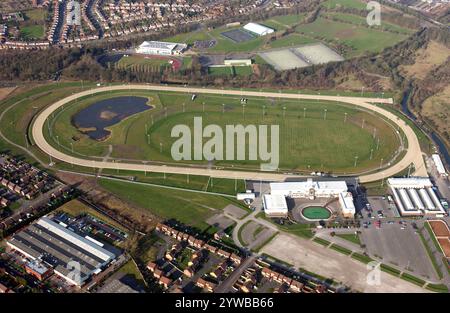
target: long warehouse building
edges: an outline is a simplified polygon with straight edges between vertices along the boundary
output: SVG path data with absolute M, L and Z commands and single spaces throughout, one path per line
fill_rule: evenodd
M 31 260 L 38 260 L 53 268 L 55 273 L 69 282 L 75 285 L 81 286 L 90 277 L 94 274 L 100 273 L 106 265 L 116 258 L 116 255 L 102 247 L 55 222 L 47 217 L 43 217 L 35 223 L 15 234 L 12 238 L 7 241 L 7 245 L 11 248 L 19 252 Z
M 432 184 L 429 178 L 390 178 L 388 181 L 390 188 L 394 197 L 395 202 L 402 216 L 412 216 L 427 215 L 444 216 L 445 211 L 436 194 Z

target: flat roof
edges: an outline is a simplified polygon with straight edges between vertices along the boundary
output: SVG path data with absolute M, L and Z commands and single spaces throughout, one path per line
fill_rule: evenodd
M 442 161 L 439 155 L 437 154 L 433 154 L 432 157 L 433 160 L 440 175 L 441 174 L 446 174 L 446 171 Z
M 270 183 L 270 187 L 272 191 L 296 190 L 308 190 L 312 188 L 319 190 L 347 190 L 347 185 L 345 181 L 316 181 L 309 180 L 301 182 L 288 182 L 274 183 Z
M 53 267 L 58 274 L 60 274 L 70 280 L 68 276 L 74 267 L 74 262 L 79 263 L 80 284 L 92 274 L 97 272 L 110 261 L 116 257 L 114 254 L 54 222 L 48 218 L 44 217 L 15 234 L 8 241 L 8 245 L 22 253 L 33 260 L 39 260 Z
M 433 185 L 428 177 L 411 177 L 409 178 L 389 178 L 388 181 L 389 185 L 395 188 L 419 188 L 432 187 Z
M 288 212 L 288 208 L 287 204 L 286 199 L 283 195 L 265 195 L 263 196 L 264 204 L 264 209 L 266 213 L 286 213 Z

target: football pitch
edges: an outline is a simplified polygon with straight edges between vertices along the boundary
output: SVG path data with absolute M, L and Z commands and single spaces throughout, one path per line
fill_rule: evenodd
M 45 131 L 48 141 L 55 147 L 71 155 L 102 158 L 106 156 L 119 161 L 131 160 L 183 165 L 187 164 L 208 165 L 221 168 L 248 169 L 259 169 L 262 160 L 247 160 L 176 161 L 172 158 L 171 147 L 178 138 L 171 136 L 172 130 L 176 125 L 185 125 L 192 130 L 195 117 L 202 117 L 203 127 L 213 124 L 225 129 L 227 125 L 279 125 L 280 170 L 289 171 L 330 171 L 334 173 L 354 173 L 377 168 L 381 159 L 390 160 L 399 146 L 399 141 L 394 129 L 379 117 L 346 104 L 325 101 L 251 98 L 244 104 L 239 97 L 215 95 L 198 95 L 193 101 L 190 94 L 131 90 L 96 94 L 86 98 L 81 98 L 57 112 L 48 121 Z M 83 108 L 105 99 L 121 96 L 139 96 L 148 98 L 153 109 L 133 115 L 108 128 L 111 133 L 109 137 L 102 141 L 93 140 L 72 125 L 72 117 Z M 246 137 L 246 151 L 247 157 L 249 141 Z M 203 143 L 207 142 L 210 138 L 203 138 Z

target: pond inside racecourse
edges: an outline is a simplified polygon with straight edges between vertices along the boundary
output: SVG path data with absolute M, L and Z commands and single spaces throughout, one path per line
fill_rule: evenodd
M 102 100 L 88 106 L 75 114 L 72 118 L 72 123 L 82 132 L 86 134 L 91 138 L 95 140 L 102 140 L 106 138 L 110 135 L 110 130 L 104 129 L 118 123 L 128 117 L 147 110 L 152 109 L 152 106 L 148 105 L 149 99 L 144 97 L 130 96 L 123 96 Z

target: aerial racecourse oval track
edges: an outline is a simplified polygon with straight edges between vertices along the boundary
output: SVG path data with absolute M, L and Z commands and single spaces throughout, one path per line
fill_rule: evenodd
M 72 95 L 50 105 L 37 116 L 32 127 L 32 134 L 35 144 L 44 152 L 55 159 L 75 165 L 84 167 L 136 171 L 142 171 L 177 174 L 201 175 L 221 178 L 276 181 L 283 181 L 287 178 L 298 177 L 302 176 L 272 172 L 242 171 L 223 170 L 193 167 L 185 167 L 145 164 L 144 160 L 140 163 L 132 163 L 91 160 L 72 156 L 58 150 L 49 144 L 44 136 L 44 128 L 46 120 L 59 108 L 79 98 L 103 92 L 126 90 L 164 91 L 195 94 L 233 95 L 243 97 L 256 97 L 286 99 L 302 99 L 313 100 L 336 101 L 350 104 L 373 111 L 385 117 L 400 128 L 404 133 L 408 143 L 408 147 L 403 158 L 388 168 L 383 169 L 383 171 L 360 175 L 359 179 L 361 183 L 380 180 L 386 177 L 392 176 L 414 164 L 415 171 L 414 175 L 421 176 L 427 176 L 425 165 L 423 160 L 419 142 L 412 128 L 394 114 L 374 104 L 381 103 L 393 104 L 393 99 L 318 95 L 253 91 L 216 89 L 180 87 L 153 85 L 118 85 L 91 89 Z

